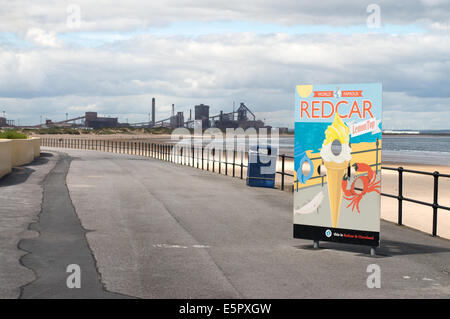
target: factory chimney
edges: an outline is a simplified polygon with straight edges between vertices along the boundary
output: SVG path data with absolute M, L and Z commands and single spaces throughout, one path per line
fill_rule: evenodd
M 152 101 L 152 124 L 155 125 L 155 99 L 153 96 Z
M 172 116 L 176 115 L 175 114 L 174 109 L 174 104 L 172 104 Z

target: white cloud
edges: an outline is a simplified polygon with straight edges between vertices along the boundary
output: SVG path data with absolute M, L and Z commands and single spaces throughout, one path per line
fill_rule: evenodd
M 308 0 L 283 0 L 275 1 L 253 0 L 242 1 L 238 0 L 221 1 L 205 0 L 191 0 L 143 1 L 139 0 L 117 1 L 100 0 L 96 1 L 84 0 L 78 0 L 73 2 L 80 7 L 82 20 L 80 31 L 93 30 L 130 30 L 148 27 L 160 27 L 171 23 L 183 21 L 254 21 L 287 25 L 329 25 L 336 26 L 365 25 L 368 13 L 365 11 L 368 5 L 375 2 L 372 0 L 353 0 L 341 1 L 327 0 L 312 2 Z M 31 28 L 38 28 L 59 33 L 69 31 L 66 23 L 68 15 L 67 6 L 72 2 L 62 2 L 50 0 L 43 0 L 38 2 L 30 0 L 0 0 L 0 30 L 4 31 L 19 32 Z M 407 0 L 401 1 L 379 0 L 375 3 L 381 7 L 381 24 L 406 24 L 443 22 L 448 21 L 448 15 L 450 4 L 448 0 Z
M 300 83 L 340 83 L 383 82 L 385 93 L 385 108 L 389 125 L 395 126 L 404 123 L 403 115 L 418 121 L 417 117 L 407 115 L 412 112 L 434 114 L 442 128 L 448 126 L 445 119 L 449 117 L 449 98 L 450 46 L 449 35 L 433 34 L 392 36 L 383 34 L 302 36 L 281 34 L 262 35 L 246 34 L 213 35 L 196 37 L 143 35 L 97 48 L 35 48 L 24 51 L 0 51 L 0 95 L 11 98 L 4 101 L 4 105 L 18 105 L 27 99 L 28 110 L 37 118 L 42 111 L 43 98 L 47 99 L 46 111 L 62 118 L 66 112 L 77 115 L 90 109 L 141 121 L 147 120 L 152 95 L 158 97 L 158 119 L 170 115 L 170 104 L 175 103 L 178 110 L 186 111 L 197 103 L 210 104 L 213 112 L 232 110 L 232 102 L 246 102 L 260 117 L 275 125 L 292 126 L 293 88 Z
M 57 37 L 55 32 L 47 32 L 44 30 L 37 28 L 32 28 L 27 31 L 25 38 L 27 38 L 26 39 L 35 43 L 42 46 L 52 47 L 56 48 L 61 46 L 61 44 Z
M 157 96 L 158 119 L 170 115 L 170 104 L 175 103 L 177 109 L 186 111 L 194 105 L 200 103 L 211 104 L 213 114 L 222 109 L 230 111 L 233 103 L 245 102 L 261 119 L 266 118 L 271 125 L 292 126 L 293 88 L 300 83 L 346 83 L 383 82 L 386 124 L 391 127 L 422 125 L 433 127 L 448 127 L 450 95 L 450 53 L 450 35 L 447 31 L 449 1 L 427 1 L 413 0 L 405 2 L 377 1 L 381 8 L 382 22 L 404 24 L 423 23 L 429 27 L 428 32 L 413 34 L 317 34 L 295 35 L 283 33 L 257 34 L 248 32 L 211 34 L 199 36 L 157 35 L 142 31 L 146 26 L 161 27 L 174 22 L 187 21 L 254 21 L 266 23 L 342 26 L 364 24 L 367 17 L 366 6 L 374 1 L 348 1 L 344 4 L 329 0 L 315 3 L 308 1 L 237 1 L 217 2 L 194 0 L 189 2 L 172 0 L 164 4 L 132 0 L 125 2 L 95 1 L 76 1 L 81 8 L 82 28 L 68 30 L 66 24 L 67 16 L 66 3 L 45 0 L 39 3 L 23 0 L 8 2 L 0 1 L 0 30 L 15 32 L 36 46 L 0 45 L 0 102 L 13 117 L 37 123 L 41 114 L 57 119 L 64 119 L 66 111 L 75 116 L 90 110 L 132 121 L 146 121 L 152 96 Z M 62 42 L 60 33 L 103 29 L 110 32 L 85 32 L 84 36 L 94 43 L 100 39 L 109 38 L 96 46 L 80 45 L 80 42 Z

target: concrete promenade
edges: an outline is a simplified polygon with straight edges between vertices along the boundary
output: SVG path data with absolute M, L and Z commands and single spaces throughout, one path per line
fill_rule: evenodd
M 367 247 L 321 243 L 321 250 L 313 250 L 311 242 L 292 238 L 292 194 L 275 190 L 246 187 L 245 181 L 150 158 L 93 151 L 43 148 L 44 156 L 36 162 L 18 169 L 0 181 L 0 298 L 41 298 L 45 297 L 82 298 L 384 298 L 450 298 L 450 241 L 386 222 L 381 223 L 381 246 L 376 257 L 369 257 Z M 68 274 L 65 269 L 68 264 L 79 264 L 82 272 L 80 289 L 68 289 L 65 285 Z M 370 289 L 366 287 L 367 267 L 370 263 L 381 266 L 381 289 Z

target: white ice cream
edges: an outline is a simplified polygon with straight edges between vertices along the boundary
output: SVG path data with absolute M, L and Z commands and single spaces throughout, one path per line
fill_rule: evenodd
M 351 160 L 351 150 L 349 140 L 349 129 L 336 112 L 332 125 L 328 126 L 325 132 L 325 139 L 322 145 L 322 148 L 320 152 L 322 159 L 326 162 L 342 163 Z M 333 152 L 333 143 L 337 145 L 334 154 Z
M 328 144 L 324 145 L 323 144 L 320 153 L 322 159 L 327 162 L 343 163 L 343 162 L 352 160 L 351 159 L 351 149 L 348 144 L 342 144 L 342 149 L 340 154 L 338 155 L 333 154 L 331 147 L 333 145 L 330 143 Z

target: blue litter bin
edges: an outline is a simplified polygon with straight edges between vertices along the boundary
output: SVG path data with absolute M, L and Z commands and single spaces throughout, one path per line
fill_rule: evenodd
M 250 146 L 249 149 L 248 163 L 247 174 L 247 178 L 246 182 L 248 186 L 262 187 L 271 188 L 275 188 L 275 180 L 277 157 L 277 149 L 270 146 L 261 147 L 259 145 L 255 146 Z

